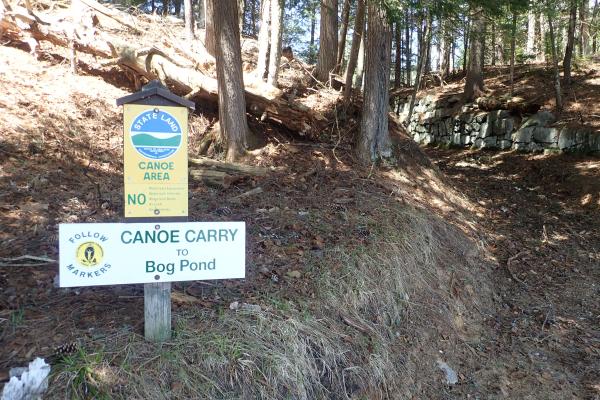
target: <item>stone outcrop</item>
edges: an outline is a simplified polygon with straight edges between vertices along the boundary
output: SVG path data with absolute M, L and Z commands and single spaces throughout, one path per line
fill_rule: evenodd
M 506 109 L 487 111 L 480 110 L 476 104 L 463 104 L 460 95 L 438 99 L 429 95 L 417 100 L 408 128 L 414 140 L 422 144 L 433 144 L 480 149 L 484 148 L 506 150 L 510 149 L 528 152 L 547 151 L 583 152 L 600 153 L 600 134 L 585 126 L 571 127 L 552 127 L 557 118 L 551 112 L 543 110 L 530 116 L 522 117 L 517 113 Z M 400 119 L 404 122 L 407 117 L 409 104 L 400 104 Z

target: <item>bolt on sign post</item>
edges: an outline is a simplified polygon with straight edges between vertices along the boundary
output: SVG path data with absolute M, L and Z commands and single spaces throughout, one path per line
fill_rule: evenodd
M 194 103 L 175 95 L 159 82 L 155 80 L 144 86 L 139 92 L 117 99 L 117 105 L 123 105 L 123 143 L 124 165 L 124 214 L 126 222 L 140 221 L 153 222 L 187 221 L 188 213 L 188 108 L 195 110 Z M 171 282 L 158 282 L 145 284 L 144 291 L 145 337 L 150 340 L 161 341 L 170 339 L 171 327 Z
M 59 282 L 61 287 L 73 287 L 144 283 L 145 339 L 158 342 L 168 340 L 171 335 L 171 282 L 198 280 L 234 279 L 245 278 L 245 222 L 188 222 L 188 160 L 187 156 L 188 108 L 194 109 L 194 104 L 173 94 L 158 82 L 153 81 L 134 94 L 118 99 L 116 104 L 124 106 L 124 205 L 125 223 L 105 223 L 59 224 Z

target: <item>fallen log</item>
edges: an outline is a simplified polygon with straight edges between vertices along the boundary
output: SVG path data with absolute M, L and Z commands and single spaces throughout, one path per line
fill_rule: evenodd
M 232 183 L 236 181 L 236 178 L 230 175 L 225 172 L 208 169 L 194 169 L 190 171 L 190 175 L 193 180 L 204 183 L 207 186 L 219 189 L 225 189 L 229 188 Z
M 265 176 L 271 171 L 267 168 L 259 167 L 235 163 L 223 162 L 204 157 L 199 158 L 189 158 L 189 164 L 194 166 L 201 167 L 205 169 L 211 169 L 228 173 L 250 176 Z
M 252 189 L 234 197 L 230 198 L 230 201 L 235 203 L 239 203 L 242 199 L 258 194 L 263 193 L 263 189 L 261 187 L 257 187 Z
M 0 27 L 5 38 L 26 43 L 30 36 L 39 41 L 47 41 L 55 45 L 109 60 L 102 63 L 104 65 L 119 65 L 124 69 L 148 80 L 158 79 L 163 83 L 169 85 L 172 91 L 178 95 L 194 100 L 205 100 L 218 103 L 218 87 L 216 79 L 195 68 L 177 63 L 173 58 L 157 47 L 138 49 L 107 34 L 89 35 L 82 31 L 83 27 L 64 21 L 55 21 L 48 26 L 39 24 L 23 7 L 22 18 L 18 23 L 0 10 Z M 326 117 L 320 113 L 294 99 L 287 99 L 283 91 L 245 75 L 245 94 L 247 111 L 263 120 L 268 119 L 280 124 L 302 136 L 315 137 L 325 130 L 329 123 Z
M 120 13 L 105 6 L 93 0 L 78 0 L 87 6 L 102 14 L 131 29 L 137 33 L 141 34 L 144 32 L 132 24 L 126 21 L 120 14 Z
M 37 22 L 36 17 L 28 13 L 25 8 L 20 8 L 12 12 L 0 9 L 0 30 L 4 39 L 9 39 L 16 42 L 20 42 L 29 44 L 29 40 L 32 38 L 38 41 L 47 41 L 54 45 L 68 49 L 74 48 L 75 50 L 101 58 L 109 58 L 113 57 L 117 54 L 114 49 L 115 47 L 111 42 L 104 39 L 100 39 L 92 38 L 83 34 L 79 35 L 74 34 L 76 29 L 74 24 L 66 22 L 57 23 L 55 27 L 52 23 L 46 23 L 42 24 Z
M 173 91 L 177 94 L 193 100 L 207 100 L 213 102 L 218 102 L 218 89 L 217 80 L 194 69 L 178 66 L 161 51 L 155 48 L 145 53 L 139 53 L 136 49 L 129 47 L 120 49 L 121 56 L 118 63 L 128 68 L 149 80 L 158 79 L 170 85 Z M 320 113 L 294 100 L 287 100 L 282 91 L 264 83 L 257 81 L 245 74 L 245 94 L 247 111 L 263 119 L 270 119 L 303 136 L 316 136 L 323 131 L 328 124 L 328 120 Z

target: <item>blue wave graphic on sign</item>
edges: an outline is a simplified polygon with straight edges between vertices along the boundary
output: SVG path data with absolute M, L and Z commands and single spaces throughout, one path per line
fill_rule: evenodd
M 159 110 L 150 110 L 140 113 L 134 120 L 130 128 L 132 144 L 141 155 L 151 159 L 164 159 L 174 154 L 180 147 L 182 140 L 182 134 L 181 127 L 175 117 L 167 112 Z

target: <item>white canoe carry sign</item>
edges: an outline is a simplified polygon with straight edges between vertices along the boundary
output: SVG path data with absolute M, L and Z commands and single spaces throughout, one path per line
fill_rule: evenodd
M 59 229 L 60 267 L 60 287 L 68 287 L 163 282 L 245 278 L 245 222 L 174 222 L 172 223 L 116 223 L 60 224 Z

